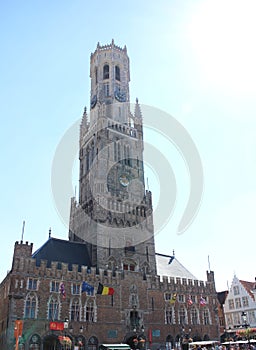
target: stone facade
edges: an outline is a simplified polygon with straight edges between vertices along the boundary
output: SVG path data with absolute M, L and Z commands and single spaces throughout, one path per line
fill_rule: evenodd
M 1 302 L 0 311 L 1 319 L 0 348 L 4 350 L 12 349 L 15 342 L 14 334 L 15 320 L 23 320 L 23 330 L 20 342 L 24 345 L 23 349 L 51 349 L 58 336 L 67 335 L 72 341 L 72 349 L 81 342 L 80 349 L 97 349 L 100 343 L 110 343 L 131 342 L 135 335 L 145 338 L 147 347 L 154 349 L 165 346 L 170 342 L 174 348 L 184 336 L 184 332 L 194 339 L 218 339 L 218 322 L 216 313 L 217 299 L 215 288 L 213 272 L 207 272 L 207 282 L 202 281 L 146 275 L 140 272 L 124 271 L 114 273 L 110 270 L 103 270 L 84 266 L 80 268 L 75 264 L 70 271 L 67 264 L 54 262 L 47 268 L 47 261 L 42 261 L 38 267 L 35 260 L 32 256 L 32 244 L 15 242 L 12 270 L 2 282 L 0 288 Z M 104 285 L 114 287 L 115 295 L 100 295 L 96 293 L 99 281 Z M 65 325 L 65 319 L 69 320 L 67 327 L 62 330 L 51 330 L 50 325 L 53 320 Z M 49 318 L 50 300 L 56 300 L 57 311 L 53 319 Z M 83 281 L 94 287 L 94 293 L 81 293 L 81 287 Z M 64 299 L 59 290 L 59 286 L 62 282 L 65 286 L 66 297 Z M 202 294 L 206 300 L 206 306 L 198 305 Z M 187 302 L 188 294 L 194 299 L 194 304 L 189 306 Z M 170 302 L 174 293 L 178 294 L 175 303 Z M 58 289 L 52 290 L 52 282 L 57 283 Z M 78 305 L 76 310 L 73 305 Z M 74 290 L 74 286 L 80 288 Z
M 91 88 L 90 122 L 85 109 L 82 119 L 80 133 L 80 155 L 79 201 L 72 199 L 70 216 L 69 241 L 57 240 L 50 237 L 41 249 L 45 249 L 48 253 L 39 262 L 40 250 L 34 253 L 32 244 L 15 242 L 12 268 L 0 286 L 0 346 L 2 350 L 13 349 L 17 339 L 16 349 L 69 349 L 80 349 L 97 350 L 100 343 L 129 343 L 133 349 L 151 348 L 178 349 L 182 345 L 187 348 L 188 339 L 202 340 L 219 339 L 218 304 L 213 271 L 207 272 L 207 281 L 200 281 L 180 275 L 157 275 L 157 255 L 167 259 L 166 265 L 178 260 L 173 256 L 164 256 L 155 252 L 152 198 L 151 192 L 145 190 L 143 156 L 143 131 L 142 114 L 137 100 L 132 114 L 129 98 L 129 84 L 130 78 L 129 61 L 126 48 L 120 48 L 112 41 L 111 45 L 99 46 L 92 55 L 90 68 Z M 75 264 L 76 253 L 85 248 L 91 265 Z M 60 244 L 64 252 L 59 260 L 46 248 L 51 245 Z M 102 295 L 98 294 L 100 283 L 105 287 L 104 291 L 114 288 L 114 294 Z M 67 253 L 73 249 L 73 258 L 67 259 Z M 81 292 L 85 281 L 88 289 Z M 19 321 L 22 325 L 22 329 L 18 328 Z

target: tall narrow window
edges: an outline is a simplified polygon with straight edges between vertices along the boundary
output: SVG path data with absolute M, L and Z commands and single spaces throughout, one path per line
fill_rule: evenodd
M 94 322 L 94 304 L 93 300 L 88 300 L 85 306 L 85 321 L 92 322 Z
M 51 298 L 48 305 L 48 319 L 51 320 L 58 320 L 59 318 L 59 300 L 58 302 L 57 298 Z
M 173 312 L 172 308 L 167 308 L 166 311 L 166 324 L 172 324 L 173 322 Z
M 191 324 L 196 325 L 199 323 L 198 320 L 198 313 L 196 308 L 194 307 L 193 307 L 190 312 L 191 316 Z
M 203 324 L 205 325 L 209 325 L 210 323 L 209 311 L 208 310 L 204 310 L 203 313 L 202 318 L 203 316 Z
M 36 296 L 32 294 L 28 294 L 28 295 L 25 302 L 25 318 L 29 318 L 34 319 L 36 318 Z
M 179 312 L 179 324 L 186 324 L 186 312 L 184 307 L 180 307 Z
M 120 81 L 120 70 L 119 66 L 115 66 L 115 79 L 119 81 Z
M 74 299 L 72 302 L 71 307 L 71 320 L 78 321 L 80 321 L 80 304 L 78 299 Z
M 96 66 L 95 68 L 95 79 L 96 85 L 98 82 L 98 70 Z
M 108 97 L 110 94 L 109 84 L 107 83 L 105 83 L 104 86 L 104 93 L 105 97 Z
M 109 65 L 105 64 L 107 65 L 104 65 L 103 70 L 103 79 L 109 79 Z

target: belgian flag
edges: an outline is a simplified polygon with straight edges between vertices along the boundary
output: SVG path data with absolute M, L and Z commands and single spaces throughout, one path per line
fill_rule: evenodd
M 104 286 L 100 283 L 99 283 L 97 291 L 97 294 L 104 295 L 112 295 L 114 294 L 114 290 L 113 288 Z

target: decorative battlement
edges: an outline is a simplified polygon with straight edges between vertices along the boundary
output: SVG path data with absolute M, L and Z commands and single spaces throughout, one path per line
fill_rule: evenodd
M 122 52 L 127 53 L 127 49 L 125 44 L 124 48 L 123 48 L 119 46 L 115 45 L 114 40 L 113 38 L 111 44 L 102 45 L 102 47 L 99 42 L 98 42 L 96 50 L 91 54 L 91 58 L 92 57 L 96 54 L 100 52 L 105 51 L 114 50 Z
M 20 242 L 16 241 L 15 243 L 14 252 L 14 258 L 17 257 L 30 257 L 32 255 L 33 243 L 29 244 L 27 240 L 24 244 L 22 240 Z
M 36 264 L 36 260 L 33 258 L 27 258 L 21 257 L 17 259 L 16 270 L 20 272 L 25 270 L 28 275 L 39 276 L 37 277 L 45 276 L 50 278 L 61 279 L 65 278 L 66 280 L 77 281 L 89 280 L 96 283 L 100 280 L 113 285 L 119 285 L 121 279 L 124 279 L 126 274 L 132 273 L 128 271 L 114 271 L 106 269 L 97 269 L 96 267 L 80 266 L 74 263 L 70 266 L 66 263 L 55 261 L 51 262 L 50 267 L 46 260 L 40 260 L 39 264 Z M 163 290 L 168 290 L 180 292 L 184 291 L 184 287 L 190 286 L 192 292 L 208 293 L 211 288 L 209 282 L 177 277 L 163 276 L 155 275 L 157 276 L 147 275 L 145 281 L 145 276 L 140 272 L 132 272 L 136 274 L 136 279 L 140 278 L 152 289 L 156 289 L 160 288 Z

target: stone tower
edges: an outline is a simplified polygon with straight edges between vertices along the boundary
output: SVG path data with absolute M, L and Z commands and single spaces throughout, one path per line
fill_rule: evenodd
M 155 250 L 151 191 L 145 191 L 143 155 L 143 134 L 142 113 L 137 99 L 132 114 L 129 93 L 129 83 L 130 79 L 129 60 L 126 48 L 117 47 L 112 39 L 112 44 L 103 46 L 98 44 L 95 52 L 91 54 L 90 63 L 91 92 L 90 101 L 90 118 L 85 108 L 80 128 L 80 147 L 79 204 L 73 197 L 71 204 L 69 235 L 69 240 L 86 242 L 90 249 L 90 253 L 93 265 L 103 269 L 139 271 L 145 274 L 156 274 Z

